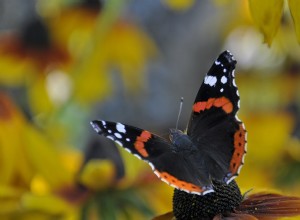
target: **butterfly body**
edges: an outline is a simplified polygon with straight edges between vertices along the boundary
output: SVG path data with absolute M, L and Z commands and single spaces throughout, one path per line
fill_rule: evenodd
M 206 75 L 196 97 L 192 110 L 186 133 L 176 129 L 170 129 L 170 140 L 167 140 L 146 130 L 119 123 L 95 120 L 91 123 L 97 133 L 111 139 L 131 153 L 149 164 L 155 173 L 161 180 L 178 189 L 191 193 L 202 195 L 213 191 L 213 180 L 229 183 L 238 175 L 244 162 L 244 157 L 246 153 L 246 131 L 243 123 L 238 119 L 237 114 L 240 103 L 238 90 L 235 84 L 234 77 L 234 70 L 236 62 L 232 55 L 229 51 L 225 51 L 220 55 Z
M 169 137 L 172 144 L 171 147 L 172 151 L 173 151 L 176 153 L 181 153 L 186 152 L 190 153 L 197 149 L 194 145 L 192 141 L 189 136 L 185 134 L 181 131 L 176 129 L 170 129 L 170 133 Z

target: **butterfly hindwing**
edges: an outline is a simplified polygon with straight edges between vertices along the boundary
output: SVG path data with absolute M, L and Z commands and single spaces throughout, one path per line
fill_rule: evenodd
M 194 169 L 190 169 L 195 165 L 186 160 L 179 154 L 173 152 L 171 143 L 163 138 L 148 131 L 131 126 L 113 122 L 96 120 L 91 122 L 91 124 L 98 134 L 102 135 L 109 139 L 110 139 L 140 159 L 148 163 L 151 167 L 156 175 L 163 181 L 176 188 L 190 193 L 203 194 L 211 191 L 211 188 L 204 186 L 208 184 L 201 181 L 200 175 L 195 175 Z
M 205 174 L 200 172 L 197 168 L 197 164 L 195 164 L 193 160 L 188 160 L 183 154 L 179 154 L 174 152 L 169 152 L 162 155 L 157 158 L 153 158 L 152 163 L 154 164 L 155 168 L 154 172 L 161 180 L 178 189 L 191 193 L 202 195 L 213 191 L 211 183 L 204 178 Z
M 211 177 L 218 180 L 222 180 L 228 183 L 238 174 L 243 164 L 244 157 L 246 153 L 246 132 L 243 123 L 237 117 L 237 113 L 239 109 L 240 101 L 238 90 L 235 83 L 234 74 L 236 61 L 229 51 L 224 51 L 214 63 L 206 75 L 196 97 L 195 101 L 193 105 L 192 112 L 187 131 L 187 133 L 191 138 L 199 147 L 199 152 L 203 151 L 210 155 L 206 157 L 208 171 Z

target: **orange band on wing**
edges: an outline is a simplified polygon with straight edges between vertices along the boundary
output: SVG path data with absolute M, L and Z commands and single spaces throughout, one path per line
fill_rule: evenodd
M 172 185 L 182 190 L 185 190 L 191 192 L 196 192 L 200 194 L 204 192 L 206 190 L 204 190 L 198 186 L 188 182 L 182 181 L 171 175 L 166 172 L 160 172 L 156 170 L 153 172 L 160 178 L 164 181 L 171 185 Z
M 233 110 L 233 105 L 229 99 L 225 97 L 221 97 L 219 98 L 210 98 L 206 101 L 203 101 L 194 103 L 193 107 L 193 111 L 199 113 L 202 111 L 207 110 L 214 106 L 215 107 L 221 108 L 228 114 L 232 112 Z
M 144 157 L 148 157 L 149 156 L 148 153 L 144 147 L 145 147 L 144 143 L 148 141 L 151 137 L 151 133 L 147 131 L 143 131 L 140 135 L 141 136 L 138 136 L 134 144 L 135 149 Z
M 230 170 L 232 174 L 236 174 L 238 171 L 238 169 L 243 162 L 243 156 L 246 152 L 245 153 L 246 137 L 246 132 L 242 124 L 239 125 L 239 130 L 235 132 L 234 137 L 234 150 L 232 158 L 230 162 Z

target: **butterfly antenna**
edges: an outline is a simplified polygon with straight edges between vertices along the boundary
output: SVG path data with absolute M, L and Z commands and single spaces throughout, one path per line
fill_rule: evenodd
M 183 101 L 183 97 L 181 97 L 179 111 L 176 124 L 176 131 L 178 129 L 178 125 L 180 116 L 182 111 Z

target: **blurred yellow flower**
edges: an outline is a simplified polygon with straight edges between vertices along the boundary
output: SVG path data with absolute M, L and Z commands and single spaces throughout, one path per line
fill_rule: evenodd
M 144 72 L 148 59 L 154 56 L 156 52 L 154 43 L 136 24 L 117 18 L 109 23 L 109 28 L 105 22 L 112 15 L 84 7 L 74 7 L 63 10 L 48 19 L 36 18 L 25 25 L 20 34 L 12 33 L 7 36 L 2 36 L 0 50 L 0 82 L 10 85 L 25 85 L 28 89 L 28 94 L 31 107 L 35 114 L 51 112 L 70 100 L 85 104 L 101 100 L 109 95 L 113 88 L 111 73 L 117 70 L 126 90 L 130 92 L 139 91 L 145 83 Z
M 283 10 L 284 1 L 282 0 L 273 0 L 265 1 L 253 0 L 249 0 L 250 11 L 252 15 L 254 21 L 260 29 L 264 35 L 265 39 L 265 42 L 269 45 L 271 45 L 273 39 L 280 25 L 280 22 Z
M 121 175 L 117 176 L 122 167 L 116 165 L 120 163 L 121 157 L 117 158 L 118 152 L 115 145 L 111 142 L 103 142 L 97 139 L 88 153 L 87 151 L 86 157 L 93 157 L 85 160 L 85 164 L 78 175 L 78 180 L 85 188 L 91 192 L 89 198 L 84 205 L 82 216 L 86 219 L 90 219 L 94 215 L 98 219 L 126 219 L 125 216 L 131 219 L 143 219 L 152 216 L 156 213 L 164 212 L 170 209 L 170 202 L 173 189 L 160 181 L 156 177 L 152 172 L 150 167 L 145 164 L 123 150 L 120 151 L 123 159 L 122 166 L 125 166 L 126 172 L 126 176 L 121 170 Z
M 130 92 L 135 92 L 140 90 L 145 84 L 144 74 L 147 60 L 155 54 L 155 47 L 153 42 L 136 26 L 127 22 L 122 21 L 116 23 L 105 35 L 102 39 L 102 41 L 94 45 L 94 48 L 86 61 L 83 68 L 78 75 L 75 75 L 75 85 L 76 91 L 74 91 L 76 97 L 82 102 L 89 102 L 103 99 L 103 97 L 107 96 L 112 90 L 114 88 L 111 75 L 116 69 L 121 76 L 121 81 L 124 85 L 125 89 Z
M 10 82 L 12 77 L 17 81 L 24 80 L 28 80 L 28 75 L 32 74 L 32 72 L 37 72 L 41 74 L 52 64 L 52 68 L 55 66 L 61 66 L 65 63 L 68 63 L 70 59 L 69 54 L 61 48 L 51 39 L 49 29 L 45 22 L 43 22 L 41 18 L 33 18 L 25 23 L 21 30 L 2 34 L 0 40 L 0 54 L 1 58 L 0 69 L 0 79 L 2 83 Z M 14 72 L 17 75 L 13 75 Z M 17 77 L 22 77 L 21 79 Z M 5 62 L 8 61 L 8 64 Z
M 47 88 L 47 77 L 54 69 L 67 70 L 71 60 L 70 54 L 66 50 L 62 48 L 50 37 L 51 35 L 49 28 L 45 22 L 41 18 L 35 17 L 25 23 L 21 30 L 5 34 L 2 35 L 0 39 L 0 82 L 4 85 L 23 87 L 28 90 L 29 99 L 32 109 L 35 113 L 50 112 L 57 103 L 54 104 L 51 96 Z
M 79 182 L 80 182 L 85 186 L 90 189 L 94 191 L 96 191 L 109 188 L 114 183 L 116 174 L 115 167 L 112 161 L 107 159 L 93 159 L 88 161 L 88 162 L 83 168 L 79 177 Z
M 264 40 L 269 46 L 271 45 L 275 35 L 276 35 L 277 31 L 281 24 L 282 15 L 284 10 L 284 0 L 270 0 L 266 1 L 254 0 L 249 0 L 249 5 L 250 11 L 254 21 L 264 35 Z M 298 41 L 300 43 L 300 18 L 299 11 L 300 5 L 299 1 L 295 0 L 289 0 L 288 3 L 291 14 L 293 18 L 295 28 Z
M 182 11 L 186 10 L 190 8 L 194 5 L 195 1 L 193 0 L 162 0 L 163 3 L 167 5 L 170 9 L 178 11 Z
M 297 0 L 288 0 L 288 2 L 290 10 L 294 23 L 296 33 L 298 41 L 299 44 L 300 42 L 300 15 L 299 11 L 300 7 L 300 2 Z
M 74 177 L 72 173 L 66 169 L 61 160 L 58 152 L 48 139 L 36 128 L 27 121 L 21 112 L 12 102 L 7 95 L 0 93 L 0 125 L 1 129 L 0 134 L 0 151 L 1 163 L 0 170 L 1 174 L 0 181 L 0 202 L 1 204 L 0 213 L 10 216 L 18 215 L 25 212 L 36 211 L 42 211 L 51 215 L 63 215 L 72 209 L 67 203 L 60 198 L 50 194 L 64 187 L 74 185 Z M 54 201 L 57 206 L 52 206 Z

